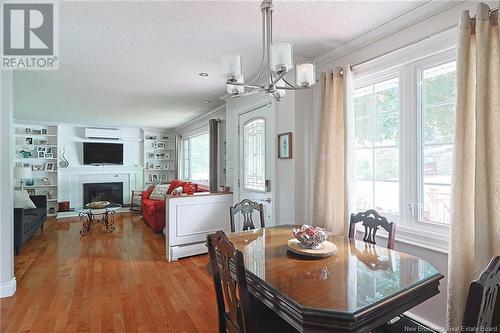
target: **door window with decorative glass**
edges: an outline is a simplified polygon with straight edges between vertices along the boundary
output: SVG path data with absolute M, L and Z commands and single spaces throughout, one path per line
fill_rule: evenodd
M 251 120 L 244 124 L 243 129 L 243 165 L 244 169 L 243 180 L 243 186 L 245 190 L 261 192 L 265 192 L 265 177 L 266 163 L 265 158 L 266 154 L 265 145 L 265 125 L 265 119 L 259 118 Z

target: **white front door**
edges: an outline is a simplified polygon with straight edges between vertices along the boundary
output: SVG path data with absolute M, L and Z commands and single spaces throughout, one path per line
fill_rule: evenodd
M 265 213 L 265 226 L 274 226 L 273 202 L 275 141 L 274 138 L 274 118 L 272 113 L 271 104 L 267 105 L 246 113 L 239 114 L 239 200 L 248 199 L 263 204 Z M 253 220 L 257 228 L 259 221 L 258 214 L 254 213 Z M 237 219 L 239 226 L 235 229 L 242 230 L 241 220 Z

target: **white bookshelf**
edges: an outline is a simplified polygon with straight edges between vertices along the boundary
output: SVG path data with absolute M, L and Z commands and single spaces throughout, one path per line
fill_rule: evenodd
M 22 166 L 32 168 L 32 179 L 24 182 L 24 189 L 32 194 L 39 195 L 46 195 L 48 202 L 48 216 L 57 216 L 58 196 L 58 166 L 57 162 L 58 152 L 58 127 L 54 125 L 27 124 L 15 123 L 14 142 L 14 162 L 15 166 Z M 15 179 L 15 188 L 20 190 L 20 179 Z
M 176 174 L 176 140 L 173 132 L 161 132 L 144 130 L 144 177 L 145 187 L 154 184 L 167 183 L 174 179 Z

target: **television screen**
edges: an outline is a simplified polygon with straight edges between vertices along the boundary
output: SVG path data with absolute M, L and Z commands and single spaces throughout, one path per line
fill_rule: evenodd
M 123 164 L 123 144 L 107 143 L 83 143 L 83 149 L 84 163 L 85 165 L 100 164 Z

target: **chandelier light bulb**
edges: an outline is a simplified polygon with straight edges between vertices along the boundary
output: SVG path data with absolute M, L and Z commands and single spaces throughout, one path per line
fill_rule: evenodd
M 305 63 L 298 64 L 296 67 L 296 84 L 301 87 L 309 87 L 315 84 L 316 80 L 316 76 L 315 67 L 314 63 L 310 62 L 303 62 Z
M 278 73 L 282 72 L 286 72 L 290 70 L 293 66 L 292 53 L 292 44 L 288 42 L 278 42 L 271 45 L 271 68 L 273 71 Z
M 241 56 L 239 54 L 235 55 L 229 55 L 224 57 L 222 63 L 223 70 L 223 74 L 227 81 L 238 81 L 242 76 Z

